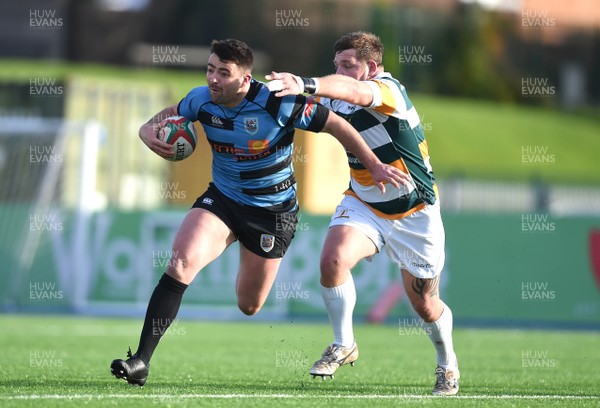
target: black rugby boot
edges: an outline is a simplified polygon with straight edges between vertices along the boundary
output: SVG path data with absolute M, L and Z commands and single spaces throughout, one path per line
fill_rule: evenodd
M 136 354 L 132 355 L 130 347 L 127 353 L 128 360 L 116 359 L 111 362 L 111 372 L 115 377 L 125 379 L 129 384 L 143 387 L 146 382 L 149 372 L 149 368 Z

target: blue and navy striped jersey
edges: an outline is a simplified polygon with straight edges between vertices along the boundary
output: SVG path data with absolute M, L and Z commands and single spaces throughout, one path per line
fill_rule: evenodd
M 292 162 L 294 128 L 317 132 L 322 131 L 330 111 L 310 98 L 300 95 L 277 98 L 260 82 L 252 80 L 249 91 L 242 102 L 236 107 L 228 107 L 212 103 L 208 86 L 203 86 L 192 89 L 178 105 L 178 114 L 192 120 L 201 122 L 213 152 L 212 172 L 213 182 L 222 193 L 242 204 L 264 207 L 276 206 L 296 196 L 296 185 Z

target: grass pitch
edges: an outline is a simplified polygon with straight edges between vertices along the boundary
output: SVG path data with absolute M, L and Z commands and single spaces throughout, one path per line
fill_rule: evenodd
M 459 357 L 462 378 L 459 397 L 430 397 L 434 379 L 435 355 L 427 335 L 419 328 L 359 325 L 355 328 L 361 355 L 355 367 L 341 367 L 333 380 L 311 379 L 307 370 L 331 339 L 328 325 L 291 322 L 244 322 L 228 323 L 176 321 L 163 339 L 153 359 L 149 379 L 144 388 L 129 386 L 125 381 L 114 378 L 109 371 L 110 360 L 124 357 L 128 346 L 136 349 L 142 319 L 118 319 L 50 316 L 2 315 L 0 319 L 1 334 L 0 343 L 0 407 L 37 406 L 52 407 L 75 406 L 147 406 L 304 407 L 327 406 L 360 407 L 409 405 L 478 407 L 483 406 L 576 407 L 600 405 L 600 335 L 596 332 L 579 332 L 455 329 L 455 347 Z

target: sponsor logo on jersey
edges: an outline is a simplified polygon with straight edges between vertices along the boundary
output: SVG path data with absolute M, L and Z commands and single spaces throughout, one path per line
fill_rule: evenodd
M 434 265 L 427 263 L 418 262 L 412 261 L 411 264 L 413 266 L 421 268 L 434 268 Z
M 211 118 L 211 123 L 216 126 L 219 127 L 223 127 L 223 121 L 218 117 L 214 115 Z
M 245 131 L 251 135 L 253 135 L 257 133 L 259 128 L 258 119 L 257 117 L 247 117 L 243 118 L 244 126 Z
M 208 141 L 212 148 L 215 153 L 230 154 L 234 155 L 241 154 L 245 153 L 244 149 L 235 147 L 232 143 L 225 143 L 219 142 L 209 139 Z
M 252 154 L 256 154 L 260 153 L 269 148 L 269 141 L 270 140 L 267 139 L 263 140 L 249 140 L 248 143 L 249 153 Z
M 215 153 L 232 155 L 234 160 L 239 161 L 250 161 L 262 159 L 272 154 L 275 149 L 269 149 L 269 140 L 248 140 L 248 150 L 240 147 L 236 147 L 232 144 L 228 143 L 217 142 L 208 138 L 209 144 Z
M 203 204 L 212 205 L 214 202 L 214 200 L 208 197 L 205 197 L 202 201 Z
M 269 234 L 261 234 L 260 241 L 260 245 L 264 252 L 270 252 L 274 247 L 275 242 L 275 238 L 273 235 Z

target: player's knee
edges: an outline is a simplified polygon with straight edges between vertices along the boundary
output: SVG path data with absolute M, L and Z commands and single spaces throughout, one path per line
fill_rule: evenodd
M 193 262 L 189 257 L 180 255 L 173 255 L 170 260 L 166 268 L 166 273 L 172 277 L 180 281 L 185 282 L 190 281 L 191 276 L 189 275 L 194 272 L 191 266 Z
M 320 281 L 323 286 L 327 287 L 331 287 L 338 286 L 338 278 L 340 269 L 340 262 L 338 257 L 327 255 L 329 256 L 322 256 L 321 258 L 320 265 L 321 277 Z
M 320 261 L 320 268 L 322 276 L 329 276 L 337 274 L 341 270 L 343 269 L 343 264 L 340 256 L 336 253 L 322 253 Z
M 439 313 L 437 305 L 434 304 L 434 302 L 424 301 L 413 305 L 415 311 L 425 322 L 430 323 L 436 321 L 439 317 Z

